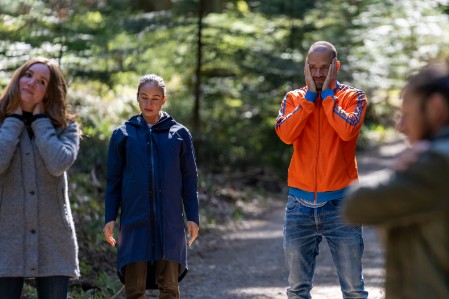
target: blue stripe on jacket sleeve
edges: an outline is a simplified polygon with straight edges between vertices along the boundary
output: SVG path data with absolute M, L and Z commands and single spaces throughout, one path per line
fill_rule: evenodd
M 301 106 L 298 106 L 296 109 L 286 116 L 285 116 L 287 97 L 288 99 L 288 93 L 284 98 L 281 104 L 281 109 L 280 107 L 279 113 L 276 119 L 276 127 L 280 126 L 283 123 L 301 108 Z
M 356 126 L 360 124 L 364 108 L 366 101 L 362 101 L 362 99 L 365 99 L 366 95 L 361 91 L 357 91 L 357 96 L 358 94 L 357 101 L 358 101 L 355 109 L 353 114 L 348 113 L 346 112 L 340 107 L 336 105 L 334 108 L 333 112 L 336 114 L 341 118 L 347 123 L 352 126 Z

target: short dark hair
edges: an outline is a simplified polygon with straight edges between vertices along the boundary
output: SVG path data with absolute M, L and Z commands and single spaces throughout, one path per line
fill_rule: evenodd
M 441 94 L 449 103 L 449 60 L 444 63 L 438 63 L 430 64 L 422 68 L 421 70 L 409 77 L 408 81 L 403 90 L 403 91 L 412 92 L 419 95 L 424 99 L 427 99 L 431 94 L 436 93 Z

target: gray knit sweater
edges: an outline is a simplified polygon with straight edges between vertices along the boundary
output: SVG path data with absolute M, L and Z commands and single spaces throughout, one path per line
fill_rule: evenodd
M 78 246 L 68 196 L 66 171 L 75 161 L 79 148 L 79 135 L 76 122 L 72 122 L 65 128 L 55 128 L 49 118 L 38 118 L 32 124 L 34 137 L 31 141 L 23 122 L 16 118 L 8 117 L 0 125 L 0 277 L 10 276 L 27 277 L 35 277 L 57 275 L 79 277 L 78 252 Z

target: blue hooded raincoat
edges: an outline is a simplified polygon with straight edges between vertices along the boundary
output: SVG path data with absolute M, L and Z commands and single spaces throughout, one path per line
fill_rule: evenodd
M 157 123 L 150 128 L 141 115 L 134 116 L 114 131 L 110 140 L 108 153 L 107 184 L 105 199 L 105 223 L 116 220 L 120 211 L 120 225 L 118 243 L 117 268 L 120 274 L 124 266 L 130 263 L 140 261 L 154 262 L 161 259 L 174 261 L 180 264 L 179 281 L 187 271 L 187 247 L 185 227 L 185 218 L 189 221 L 193 221 L 199 225 L 198 199 L 197 188 L 197 169 L 191 135 L 187 128 L 175 121 L 171 116 L 165 113 Z M 155 274 L 149 269 L 149 276 Z M 150 289 L 156 286 L 146 284 Z

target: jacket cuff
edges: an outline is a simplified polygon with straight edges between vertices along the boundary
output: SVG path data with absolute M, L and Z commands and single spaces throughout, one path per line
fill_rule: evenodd
M 105 215 L 104 222 L 105 220 L 105 225 L 110 222 L 113 221 L 117 221 L 116 219 L 117 217 L 112 216 L 114 215 L 110 215 L 106 213 Z
M 313 92 L 309 90 L 307 90 L 305 97 L 305 99 L 309 101 L 314 103 L 318 96 L 318 94 Z
M 200 226 L 200 222 L 199 217 L 195 217 L 194 219 L 187 219 L 187 221 L 191 221 L 197 224 L 199 228 Z
M 23 121 L 23 119 L 22 115 L 16 114 L 10 114 L 12 115 L 8 115 L 5 117 L 15 118 L 19 120 Z
M 328 96 L 329 98 L 329 96 L 333 98 L 334 97 L 334 93 L 333 90 L 329 89 L 326 89 L 321 92 L 321 97 L 324 101 Z

